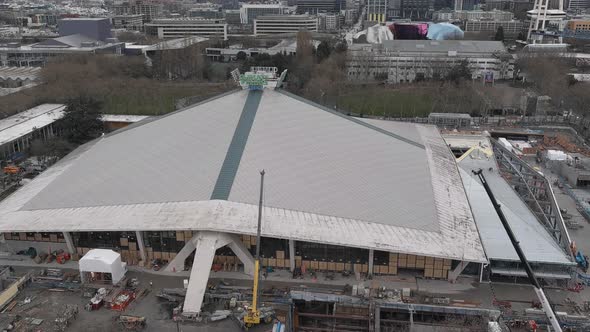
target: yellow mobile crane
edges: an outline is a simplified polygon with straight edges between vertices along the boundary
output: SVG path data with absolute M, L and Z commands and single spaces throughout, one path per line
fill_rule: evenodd
M 258 304 L 260 272 L 260 250 L 261 228 L 262 205 L 263 201 L 263 191 L 265 170 L 260 171 L 261 178 L 260 187 L 260 197 L 259 201 L 258 222 L 257 228 L 256 247 L 256 253 L 254 265 L 253 297 L 252 306 L 244 317 L 244 322 L 247 327 L 251 327 L 254 325 L 260 324 L 261 320 L 261 313 L 258 308 Z

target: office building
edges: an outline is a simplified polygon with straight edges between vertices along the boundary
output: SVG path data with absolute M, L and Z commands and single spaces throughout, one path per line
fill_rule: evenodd
M 387 16 L 388 0 L 367 0 L 367 16 L 366 20 L 374 22 L 381 22 L 379 23 L 385 22 Z
M 223 11 L 223 15 L 227 24 L 230 25 L 237 25 L 241 24 L 240 10 L 236 9 L 228 9 Z
M 130 14 L 132 15 L 120 15 L 112 17 L 113 27 L 117 29 L 123 29 L 140 31 L 143 30 L 143 15 L 139 14 L 134 14 L 136 15 Z
M 120 4 L 113 5 L 113 11 L 115 15 L 143 15 L 143 23 L 149 22 L 160 15 L 161 11 L 160 5 L 153 3 L 149 3 L 139 0 L 135 1 L 131 1 Z
M 327 13 L 338 12 L 346 6 L 346 2 L 343 0 L 297 0 L 297 13 L 302 14 L 310 14 L 312 15 L 320 13 Z
M 505 35 L 510 35 L 514 36 L 526 30 L 524 23 L 521 21 L 511 20 L 513 21 L 496 21 L 470 20 L 464 22 L 464 32 L 496 32 L 500 26 L 502 27 Z
M 452 11 L 444 10 L 442 11 L 438 11 L 433 13 L 433 20 L 439 21 L 466 20 L 481 20 L 504 21 L 510 21 L 514 19 L 514 15 L 512 12 L 496 10 L 487 11 L 477 10 L 458 10 Z
M 12 43 L 0 44 L 0 66 L 14 66 L 18 67 L 27 66 L 42 66 L 46 64 L 49 59 L 60 56 L 87 54 L 113 54 L 117 55 L 122 54 L 125 48 L 125 43 L 116 41 L 115 39 L 109 38 L 105 41 L 97 40 L 80 34 L 76 34 L 45 40 L 41 42 L 29 45 L 20 45 L 17 43 Z
M 345 18 L 339 14 L 329 13 L 324 14 L 318 14 L 318 30 L 323 31 L 335 31 L 339 30 Z
M 366 45 L 360 44 L 349 47 L 350 58 L 346 61 L 349 80 L 382 79 L 392 83 L 412 82 L 419 80 L 444 78 L 449 72 L 453 68 L 463 61 L 467 61 L 474 80 L 482 78 L 489 72 L 494 79 L 513 79 L 514 60 L 508 53 L 502 42 L 492 41 L 473 41 L 453 40 L 431 41 L 401 40 L 392 40 L 377 44 Z
M 566 26 L 567 30 L 574 32 L 589 32 L 590 30 L 590 20 L 571 20 L 567 22 Z
M 254 20 L 259 16 L 270 15 L 283 15 L 288 13 L 289 8 L 279 3 L 275 4 L 249 4 L 243 3 L 240 8 L 240 20 L 242 24 L 253 24 Z
M 212 19 L 190 18 L 169 18 L 167 19 L 156 19 L 149 23 L 145 23 L 146 32 L 151 35 L 157 36 L 161 39 L 179 38 L 193 36 L 198 36 L 212 38 L 227 39 L 227 24 L 224 19 Z
M 316 16 L 304 15 L 283 15 L 281 16 L 261 16 L 254 20 L 254 34 L 257 35 L 282 34 L 295 34 L 303 29 L 311 32 L 318 32 L 318 19 Z
M 434 0 L 401 0 L 402 14 L 402 18 L 421 19 L 430 19 L 434 10 Z

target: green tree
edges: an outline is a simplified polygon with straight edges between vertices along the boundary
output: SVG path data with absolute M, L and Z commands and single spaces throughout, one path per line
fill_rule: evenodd
M 472 75 L 471 70 L 469 67 L 469 63 L 465 58 L 463 60 L 451 68 L 447 74 L 446 79 L 449 81 L 453 82 L 458 85 L 463 80 L 472 80 Z
M 247 54 L 243 51 L 239 51 L 236 56 L 237 60 L 240 60 L 241 61 L 246 59 L 247 58 Z
M 77 98 L 70 99 L 66 104 L 64 117 L 57 122 L 57 127 L 64 132 L 64 136 L 67 141 L 74 144 L 82 144 L 91 140 L 99 136 L 104 130 L 104 126 L 101 120 L 101 115 L 100 110 L 102 106 L 99 101 L 90 97 L 80 96 Z
M 502 26 L 499 26 L 497 29 L 496 33 L 494 37 L 494 40 L 497 41 L 504 41 L 504 31 Z
M 332 52 L 333 50 L 332 44 L 331 46 L 330 43 L 326 41 L 322 41 L 318 46 L 317 48 L 316 55 L 319 63 L 328 58 Z

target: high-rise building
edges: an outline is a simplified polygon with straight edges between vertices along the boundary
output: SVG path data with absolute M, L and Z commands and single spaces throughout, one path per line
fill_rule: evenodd
M 288 13 L 288 7 L 281 4 L 247 4 L 245 3 L 241 5 L 240 12 L 240 19 L 242 24 L 252 24 L 254 19 L 255 19 L 259 16 L 268 15 L 283 15 Z
M 388 4 L 388 0 L 367 0 L 367 20 L 370 21 L 385 22 L 387 15 Z
M 434 0 L 402 0 L 402 17 L 406 18 L 419 19 L 430 18 L 434 10 Z
M 590 0 L 569 0 L 569 3 L 567 7 L 570 10 L 581 10 L 590 8 Z
M 160 15 L 160 8 L 157 4 L 146 3 L 142 1 L 138 0 L 139 1 L 126 2 L 113 5 L 113 11 L 115 15 L 135 15 L 139 14 L 143 15 L 143 22 L 149 22 Z
M 261 16 L 254 20 L 254 35 L 260 35 L 277 34 L 296 33 L 302 30 L 314 32 L 318 32 L 318 19 L 316 16 L 304 15 L 282 15 L 280 16 Z
M 328 13 L 333 12 L 338 12 L 346 6 L 346 0 L 297 0 L 297 13 L 304 14 L 316 14 L 324 12 Z

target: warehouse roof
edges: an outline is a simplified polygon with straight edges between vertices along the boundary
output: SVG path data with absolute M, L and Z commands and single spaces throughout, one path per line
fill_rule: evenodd
M 267 236 L 481 262 L 486 260 L 453 156 L 435 127 L 406 123 L 350 118 L 283 91 L 242 91 L 226 94 L 157 119 L 147 120 L 87 144 L 22 188 L 0 204 L 0 231 L 203 230 L 255 234 L 259 184 L 259 170 L 266 169 L 263 235 Z
M 63 110 L 65 109 L 65 105 L 59 104 L 43 104 L 33 108 L 14 115 L 4 119 L 0 120 L 0 146 L 15 140 L 32 132 L 37 129 L 48 125 L 63 117 Z
M 475 53 L 490 54 L 498 52 L 506 52 L 506 49 L 502 42 L 498 41 L 486 41 L 464 40 L 443 40 L 437 41 L 425 40 L 421 41 L 411 40 L 388 40 L 383 42 L 383 47 L 391 51 L 408 52 L 423 52 L 446 53 L 450 56 L 453 55 L 447 53 L 455 51 L 460 54 L 471 53 Z

